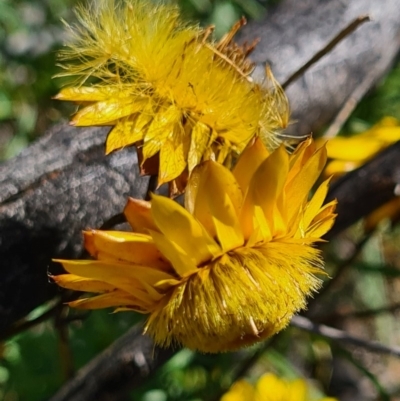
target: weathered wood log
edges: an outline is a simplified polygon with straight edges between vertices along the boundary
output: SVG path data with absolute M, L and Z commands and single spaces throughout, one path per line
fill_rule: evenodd
M 2 279 L 0 283 L 0 330 L 4 329 L 55 293 L 55 286 L 47 283 L 47 269 L 52 257 L 76 257 L 82 252 L 79 230 L 88 227 L 98 227 L 111 216 L 121 211 L 127 195 L 143 196 L 147 181 L 138 177 L 134 150 L 128 149 L 106 157 L 102 154 L 106 128 L 77 129 L 65 125 L 55 128 L 17 157 L 0 165 L 0 259 Z M 260 74 L 266 62 L 270 63 L 278 79 L 284 80 L 358 14 L 372 13 L 373 22 L 366 24 L 307 72 L 303 78 L 289 87 L 288 93 L 291 101 L 296 134 L 304 135 L 330 122 L 344 103 L 367 78 L 371 84 L 381 77 L 394 60 L 400 46 L 400 6 L 397 0 L 384 0 L 378 3 L 371 0 L 354 0 L 348 3 L 337 0 L 286 0 L 268 14 L 264 21 L 248 24 L 242 35 L 242 41 L 259 36 L 262 40 L 253 56 L 258 65 L 255 74 Z M 57 401 L 78 400 L 77 395 L 85 378 L 78 375 L 55 397 Z M 150 367 L 145 375 L 133 362 L 125 380 L 133 380 L 142 374 L 145 379 L 164 359 L 152 359 L 152 354 L 146 354 L 144 363 Z M 119 391 L 112 383 L 119 383 L 119 369 L 111 370 L 100 384 L 109 393 Z M 105 358 L 99 358 L 88 370 L 82 371 L 81 375 L 96 374 L 105 368 Z M 126 346 L 132 341 L 143 341 L 143 346 L 147 348 L 150 340 L 144 336 L 137 339 L 138 332 L 132 331 L 123 342 Z M 348 214 L 357 210 L 360 201 L 369 203 L 370 199 L 359 199 L 356 194 L 346 205 Z M 95 392 L 86 392 L 86 401 L 94 400 L 102 389 L 98 386 Z M 340 203 L 349 193 L 337 191 Z
M 128 196 L 142 197 L 146 192 L 148 177 L 139 177 L 137 166 L 137 158 L 134 149 L 126 149 L 108 157 L 104 157 L 104 143 L 108 128 L 94 128 L 79 130 L 66 124 L 56 127 L 38 141 L 25 150 L 18 156 L 0 166 L 0 195 L 2 199 L 0 209 L 0 263 L 1 269 L 0 292 L 0 333 L 16 320 L 23 317 L 35 307 L 54 296 L 57 290 L 55 285 L 48 282 L 47 271 L 53 257 L 77 258 L 82 252 L 82 243 L 81 230 L 85 228 L 98 227 L 105 221 L 114 215 L 121 212 Z
M 395 193 L 396 186 L 400 185 L 400 141 L 380 153 L 373 159 L 359 168 L 347 174 L 331 185 L 327 198 L 328 200 L 337 199 L 339 201 L 337 209 L 338 215 L 334 227 L 326 234 L 326 239 L 332 238 L 340 232 L 371 212 L 396 196 Z

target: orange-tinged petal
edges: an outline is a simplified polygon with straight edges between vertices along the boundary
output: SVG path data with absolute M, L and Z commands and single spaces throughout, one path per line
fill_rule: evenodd
M 311 224 L 312 224 L 319 221 L 320 220 L 324 219 L 326 217 L 331 216 L 331 215 L 335 209 L 337 204 L 337 200 L 335 199 L 326 204 L 322 206 L 318 213 L 314 217 Z
M 148 233 L 149 230 L 158 231 L 158 229 L 153 220 L 151 212 L 151 203 L 147 201 L 142 200 L 133 198 L 129 198 L 124 210 L 124 214 L 126 217 L 128 222 L 131 226 L 133 230 L 138 233 Z
M 107 137 L 106 144 L 106 149 L 105 153 L 108 154 L 113 151 L 135 143 L 143 139 L 143 133 L 139 131 L 135 133 L 134 128 L 136 121 L 137 115 L 128 117 L 128 118 L 119 120 L 114 127 L 110 132 Z
M 95 103 L 84 108 L 77 113 L 74 117 L 72 123 L 77 126 L 103 125 L 138 112 L 144 108 L 146 104 L 144 101 L 133 101 L 129 98 L 126 99 L 112 98 L 111 99 Z
M 141 282 L 146 282 L 151 285 L 153 285 L 160 281 L 173 278 L 173 276 L 162 271 L 150 267 L 106 261 L 101 261 L 79 260 L 75 261 L 59 260 L 55 261 L 61 263 L 67 272 L 84 277 L 106 282 L 135 296 L 139 297 L 140 290 L 143 290 Z
M 92 230 L 89 234 L 85 231 L 85 246 L 87 245 L 92 256 L 98 259 L 105 259 L 119 261 L 131 262 L 138 265 L 143 265 L 166 270 L 170 266 L 154 243 L 151 236 L 136 233 L 116 231 L 108 231 Z
M 212 237 L 217 237 L 223 251 L 227 251 L 244 244 L 244 238 L 238 218 L 243 200 L 243 195 L 232 173 L 226 168 L 218 163 L 212 161 L 208 161 L 197 167 L 199 176 L 198 189 L 193 215 L 202 223 Z
M 380 222 L 386 218 L 392 220 L 397 219 L 400 214 L 400 197 L 395 197 L 390 201 L 386 203 L 372 212 L 365 220 L 364 225 L 364 229 L 368 232 L 373 231 L 377 226 Z
M 290 155 L 290 159 L 289 163 L 290 167 L 289 171 L 288 180 L 289 181 L 295 176 L 297 175 L 307 161 L 317 149 L 317 143 L 313 140 L 311 136 L 310 136 L 299 144 L 296 148 L 294 152 Z M 326 141 L 321 144 L 322 146 Z
M 319 241 L 332 227 L 334 223 L 334 217 L 337 215 L 332 213 L 332 215 L 328 216 L 314 224 L 310 226 L 306 233 L 307 237 L 313 238 L 315 242 Z
M 323 206 L 319 212 L 314 218 L 308 228 L 306 225 L 304 230 L 308 237 L 319 238 L 326 234 L 330 229 L 333 226 L 336 215 L 334 212 L 336 207 L 337 202 L 338 201 L 334 200 Z
M 85 298 L 74 301 L 68 303 L 69 306 L 82 309 L 100 309 L 110 307 L 115 307 L 131 305 L 133 311 L 138 304 L 137 299 L 123 291 L 116 290 L 110 293 L 103 294 L 89 298 Z
M 210 236 L 205 229 L 192 215 L 176 202 L 170 199 L 160 196 L 152 195 L 152 215 L 155 223 L 164 236 L 172 243 L 176 244 L 178 248 L 183 250 L 193 262 L 197 266 L 210 259 L 220 252 L 220 248 Z
M 323 146 L 315 152 L 307 161 L 299 172 L 291 181 L 286 184 L 285 193 L 288 201 L 286 209 L 287 216 L 287 220 L 289 223 L 296 215 L 298 213 L 299 205 L 306 201 L 309 193 L 312 187 L 315 183 L 326 163 L 327 156 L 326 155 L 326 150 Z
M 306 206 L 303 219 L 304 225 L 307 228 L 314 218 L 319 212 L 323 204 L 327 194 L 329 187 L 329 183 L 331 179 L 329 178 L 322 183 L 317 189 L 312 198 Z
M 94 280 L 90 278 L 86 278 L 72 274 L 62 274 L 55 276 L 50 276 L 53 281 L 58 285 L 64 288 L 77 291 L 100 293 L 114 291 L 116 287 L 105 282 L 97 280 Z
M 233 170 L 233 174 L 235 178 L 243 192 L 245 194 L 250 183 L 251 179 L 253 175 L 260 165 L 270 154 L 261 140 L 258 136 L 251 145 L 246 148 L 240 156 L 238 161 Z

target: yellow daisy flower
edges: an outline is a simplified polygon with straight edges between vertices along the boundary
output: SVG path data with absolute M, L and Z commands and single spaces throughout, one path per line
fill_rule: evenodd
M 254 386 L 244 380 L 241 380 L 235 383 L 231 388 L 221 399 L 221 401 L 311 401 L 308 392 L 306 380 L 298 379 L 291 381 L 284 380 L 270 373 L 262 376 Z M 328 397 L 318 398 L 318 401 L 338 401 L 334 398 Z
M 212 28 L 204 29 L 184 23 L 179 16 L 178 9 L 171 5 L 155 5 L 149 1 L 129 0 L 117 4 L 112 0 L 104 0 L 87 9 L 78 8 L 79 25 L 69 27 L 71 39 L 67 49 L 61 52 L 60 57 L 64 71 L 57 76 L 76 76 L 76 85 L 63 89 L 55 98 L 62 100 L 75 101 L 83 106 L 73 118 L 72 124 L 79 126 L 109 125 L 114 127 L 108 136 L 106 143 L 106 153 L 130 145 L 136 145 L 140 152 L 142 172 L 146 174 L 159 174 L 159 184 L 171 182 L 170 189 L 173 194 L 182 192 L 188 175 L 200 161 L 210 159 L 223 163 L 229 163 L 231 157 L 240 153 L 255 135 L 260 135 L 269 147 L 274 147 L 278 141 L 275 133 L 288 124 L 288 104 L 284 92 L 267 70 L 268 80 L 262 85 L 255 84 L 249 75 L 254 65 L 246 58 L 255 45 L 239 47 L 232 40 L 235 33 L 246 21 L 240 21 L 218 44 L 210 40 Z
M 325 165 L 326 153 L 324 148 L 316 149 L 311 139 L 302 143 L 290 156 L 282 145 L 271 154 L 257 138 L 243 153 L 232 172 L 222 165 L 212 161 L 204 162 L 194 170 L 185 196 L 186 208 L 169 198 L 153 195 L 151 203 L 131 198 L 124 212 L 134 232 L 103 231 L 93 230 L 85 233 L 85 247 L 96 260 L 60 261 L 69 274 L 53 277 L 57 284 L 69 289 L 102 294 L 70 302 L 71 306 L 81 308 L 115 307 L 119 310 L 133 310 L 150 315 L 144 329 L 159 345 L 182 344 L 189 348 L 205 352 L 219 352 L 232 350 L 263 340 L 286 327 L 294 313 L 306 307 L 306 297 L 319 288 L 321 282 L 314 274 L 323 272 L 319 251 L 311 246 L 330 229 L 334 220 L 335 200 L 323 206 L 328 187 L 328 180 L 321 184 L 310 201 L 309 192 Z

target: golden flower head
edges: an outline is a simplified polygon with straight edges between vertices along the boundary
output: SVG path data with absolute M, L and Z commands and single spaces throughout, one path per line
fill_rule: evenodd
M 245 380 L 241 380 L 235 383 L 227 393 L 222 396 L 221 401 L 310 401 L 308 387 L 306 381 L 302 379 L 298 379 L 290 381 L 278 377 L 270 373 L 262 376 L 257 382 L 255 386 L 252 385 Z M 336 399 L 329 397 L 318 398 L 318 401 L 337 401 Z
M 244 23 L 243 19 L 217 44 L 210 39 L 212 28 L 205 29 L 185 23 L 179 17 L 178 9 L 171 5 L 155 5 L 148 1 L 130 0 L 116 4 L 113 0 L 104 0 L 88 9 L 78 8 L 79 25 L 69 27 L 71 39 L 67 48 L 61 52 L 60 57 L 64 71 L 57 76 L 76 76 L 75 85 L 64 89 L 57 95 L 57 99 L 75 101 L 83 106 L 73 119 L 72 124 L 79 126 L 102 125 L 114 126 L 106 140 L 106 153 L 133 144 L 140 150 L 142 173 L 159 174 L 159 184 L 173 181 L 172 192 L 177 193 L 182 191 L 186 177 L 200 161 L 209 159 L 229 163 L 230 158 L 241 152 L 255 135 L 259 135 L 271 149 L 278 141 L 275 134 L 288 124 L 288 106 L 286 96 L 269 71 L 267 81 L 262 85 L 255 84 L 249 75 L 254 65 L 246 58 L 255 45 L 240 47 L 232 41 L 234 34 Z
M 332 226 L 334 219 L 335 200 L 323 206 L 328 187 L 328 180 L 322 183 L 309 201 L 308 194 L 327 161 L 325 148 L 316 149 L 311 139 L 302 143 L 290 156 L 283 146 L 270 153 L 257 138 L 243 153 L 232 172 L 222 165 L 212 161 L 204 162 L 194 170 L 185 196 L 186 208 L 169 198 L 154 195 L 151 202 L 131 199 L 124 211 L 134 233 L 94 230 L 85 233 L 86 248 L 96 260 L 60 261 L 69 274 L 53 277 L 58 284 L 69 289 L 102 294 L 70 302 L 71 306 L 83 308 L 115 307 L 119 310 L 135 310 L 149 315 L 145 330 L 160 346 L 178 343 L 203 352 L 218 352 L 232 350 L 260 341 L 283 329 L 295 313 L 306 306 L 306 297 L 320 287 L 320 280 L 313 274 L 322 272 L 322 262 L 318 250 L 312 247 Z

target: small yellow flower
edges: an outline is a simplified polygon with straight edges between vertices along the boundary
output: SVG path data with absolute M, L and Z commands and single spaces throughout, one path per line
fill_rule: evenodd
M 221 399 L 221 401 L 310 401 L 311 399 L 308 394 L 307 384 L 304 379 L 299 379 L 291 381 L 284 380 L 272 374 L 264 374 L 257 382 L 255 387 L 243 380 L 236 382 L 232 387 Z M 337 401 L 336 399 L 329 397 L 323 397 L 317 401 Z
M 263 340 L 286 327 L 294 313 L 306 306 L 306 297 L 319 288 L 321 282 L 314 274 L 323 272 L 319 251 L 312 246 L 330 229 L 334 220 L 335 200 L 323 206 L 328 187 L 328 180 L 321 184 L 310 201 L 309 192 L 325 165 L 326 153 L 324 148 L 316 149 L 311 139 L 303 143 L 289 156 L 283 145 L 271 154 L 258 139 L 243 152 L 233 172 L 213 161 L 204 162 L 194 170 L 185 197 L 186 209 L 171 199 L 154 195 L 151 202 L 131 199 L 124 211 L 134 233 L 94 230 L 85 233 L 85 247 L 96 260 L 60 261 L 69 274 L 53 277 L 59 285 L 70 289 L 102 294 L 70 302 L 71 306 L 82 308 L 100 308 L 113 306 L 120 310 L 135 310 L 149 315 L 145 330 L 160 346 L 178 343 L 203 352 L 219 352 L 232 350 Z
M 278 141 L 275 133 L 288 124 L 288 103 L 284 93 L 268 70 L 269 80 L 262 86 L 253 82 L 249 75 L 254 65 L 246 58 L 254 46 L 239 47 L 232 40 L 234 34 L 245 21 L 241 21 L 217 44 L 210 40 L 211 29 L 204 29 L 184 23 L 180 18 L 177 7 L 169 5 L 154 5 L 150 1 L 128 0 L 117 5 L 113 0 L 105 0 L 89 9 L 79 8 L 78 13 L 79 25 L 70 27 L 71 40 L 68 48 L 60 54 L 64 72 L 57 76 L 76 76 L 76 85 L 63 89 L 55 98 L 62 100 L 75 101 L 83 106 L 73 119 L 72 124 L 79 126 L 104 125 L 114 126 L 106 141 L 106 153 L 130 145 L 136 145 L 140 151 L 142 173 L 159 174 L 159 184 L 173 181 L 171 189 L 174 194 L 183 191 L 186 177 L 201 160 L 213 159 L 221 163 L 229 163 L 231 157 L 240 153 L 254 136 L 259 135 L 272 149 Z
M 324 174 L 328 176 L 334 175 L 339 176 L 355 169 L 359 167 L 375 156 L 379 152 L 396 142 L 400 139 L 400 123 L 394 117 L 385 117 L 378 123 L 368 130 L 360 134 L 349 137 L 338 137 L 328 140 L 327 145 L 328 158 L 331 159 L 327 164 Z

